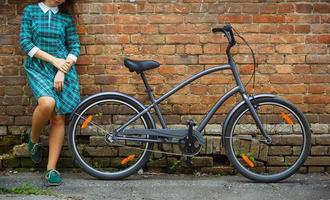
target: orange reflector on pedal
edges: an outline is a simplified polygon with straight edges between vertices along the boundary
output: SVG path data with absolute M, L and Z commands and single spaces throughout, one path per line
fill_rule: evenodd
M 252 162 L 245 154 L 241 154 L 241 156 L 244 161 L 249 167 L 253 168 L 254 166 L 253 160 Z
M 135 158 L 135 154 L 131 154 L 129 155 L 125 158 L 121 160 L 120 164 L 123 165 L 127 164 L 130 160 L 131 161 Z
M 94 117 L 91 115 L 89 115 L 84 121 L 82 125 L 81 124 L 81 128 L 84 128 L 82 129 L 86 128 L 92 119 Z
M 281 113 L 281 116 L 282 118 L 287 124 L 292 125 L 294 124 L 292 119 L 286 114 L 285 113 Z

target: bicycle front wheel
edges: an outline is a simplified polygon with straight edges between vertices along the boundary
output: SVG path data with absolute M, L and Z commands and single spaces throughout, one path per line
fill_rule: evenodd
M 116 140 L 111 142 L 107 141 L 106 136 L 109 133 L 114 133 L 115 130 L 144 109 L 138 103 L 122 95 L 109 94 L 97 96 L 85 102 L 75 113 L 69 125 L 69 146 L 74 159 L 84 171 L 93 176 L 100 179 L 121 179 L 129 176 L 138 171 L 147 161 L 153 146 L 151 142 Z M 145 114 L 127 126 L 125 129 L 145 129 L 152 128 L 152 122 L 148 115 Z M 130 138 L 151 139 L 148 135 L 130 135 Z
M 308 123 L 303 114 L 292 104 L 280 98 L 259 98 L 252 102 L 265 130 L 272 140 L 270 144 L 266 143 L 265 139 L 256 124 L 246 104 L 240 107 L 232 117 L 228 125 L 225 136 L 225 146 L 228 157 L 230 161 L 239 172 L 246 177 L 255 181 L 262 182 L 276 182 L 287 178 L 295 173 L 303 164 L 309 154 L 311 142 L 311 135 Z

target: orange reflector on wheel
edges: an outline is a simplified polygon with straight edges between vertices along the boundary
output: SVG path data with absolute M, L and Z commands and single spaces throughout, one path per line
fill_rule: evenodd
M 82 125 L 81 124 L 81 128 L 86 128 L 92 119 L 94 117 L 91 115 L 89 115 L 84 121 Z
M 249 167 L 253 168 L 254 166 L 253 160 L 252 162 L 245 154 L 241 154 L 241 156 L 244 161 Z
M 135 154 L 131 154 L 129 155 L 125 158 L 121 160 L 120 164 L 123 165 L 127 164 L 130 160 L 131 161 L 135 158 Z
M 281 116 L 282 118 L 287 124 L 292 125 L 294 124 L 292 119 L 286 114 L 285 113 L 281 113 Z

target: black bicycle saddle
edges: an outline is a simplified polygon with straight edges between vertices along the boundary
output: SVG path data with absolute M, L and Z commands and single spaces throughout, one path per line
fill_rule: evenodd
M 160 65 L 161 64 L 155 61 L 149 60 L 138 61 L 134 60 L 133 60 L 126 58 L 124 58 L 124 65 L 128 68 L 130 72 L 135 72 L 139 74 L 140 73 L 147 70 L 159 67 Z

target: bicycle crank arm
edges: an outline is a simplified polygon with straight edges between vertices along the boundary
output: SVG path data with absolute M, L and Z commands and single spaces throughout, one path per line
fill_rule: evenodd
M 124 130 L 118 134 L 122 135 L 128 135 L 126 136 L 133 135 L 146 135 L 163 137 L 170 138 L 174 138 L 181 139 L 187 136 L 188 134 L 188 130 L 186 129 L 127 129 L 129 130 Z M 193 130 L 193 134 L 201 145 L 205 145 L 205 141 L 201 133 L 196 130 Z M 116 135 L 117 134 L 113 135 L 116 136 Z

